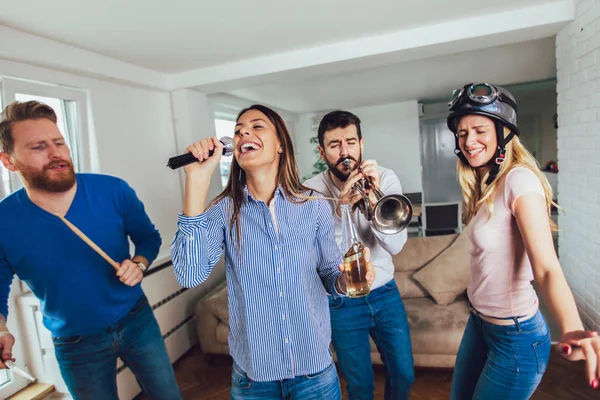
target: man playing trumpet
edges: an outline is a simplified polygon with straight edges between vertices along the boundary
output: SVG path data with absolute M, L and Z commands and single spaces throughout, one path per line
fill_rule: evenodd
M 371 260 L 377 275 L 367 296 L 356 298 L 329 298 L 333 345 L 337 356 L 340 369 L 348 384 L 349 400 L 373 399 L 374 383 L 369 336 L 373 339 L 381 356 L 386 372 L 385 399 L 407 399 L 414 380 L 413 358 L 407 317 L 399 291 L 393 278 L 394 270 L 392 256 L 401 251 L 407 239 L 405 228 L 394 234 L 385 234 L 378 231 L 364 215 L 369 208 L 373 209 L 377 200 L 370 189 L 365 190 L 370 204 L 361 204 L 363 197 L 355 188 L 355 184 L 367 182 L 380 189 L 385 195 L 402 194 L 402 188 L 397 176 L 393 171 L 379 166 L 375 160 L 362 160 L 363 142 L 359 117 L 347 111 L 334 111 L 323 117 L 318 129 L 318 135 L 320 156 L 329 166 L 328 170 L 308 180 L 304 184 L 331 198 L 338 198 L 339 202 L 330 202 L 334 216 L 336 240 L 341 240 L 341 223 L 339 204 L 359 205 L 360 211 L 354 210 L 352 216 L 360 238 L 371 251 Z

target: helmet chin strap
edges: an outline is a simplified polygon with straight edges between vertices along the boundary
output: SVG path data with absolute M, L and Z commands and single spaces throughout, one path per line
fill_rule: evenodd
M 500 168 L 500 165 L 504 162 L 506 150 L 506 146 L 512 139 L 515 135 L 515 132 L 511 130 L 505 139 L 504 134 L 504 125 L 497 121 L 494 121 L 496 130 L 498 147 L 493 157 L 485 164 L 477 168 L 491 166 L 489 176 L 485 184 L 490 185 L 496 178 Z M 455 154 L 465 163 L 469 166 L 467 159 L 460 149 L 457 135 L 455 135 Z

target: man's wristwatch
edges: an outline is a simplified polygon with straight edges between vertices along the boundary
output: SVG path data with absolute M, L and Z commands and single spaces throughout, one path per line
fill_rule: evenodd
M 143 263 L 144 262 L 139 261 L 135 262 L 138 266 L 142 272 L 143 273 L 145 273 L 147 270 L 147 266 Z

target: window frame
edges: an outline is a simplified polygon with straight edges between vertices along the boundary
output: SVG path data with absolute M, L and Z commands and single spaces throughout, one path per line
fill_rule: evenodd
M 215 128 L 215 133 L 218 138 L 218 133 L 220 133 L 216 131 L 216 121 L 220 120 L 221 121 L 226 121 L 233 122 L 235 125 L 236 120 L 236 116 L 232 114 L 216 111 L 215 110 L 213 118 L 213 125 Z M 222 157 L 220 162 L 219 169 L 222 187 L 225 188 L 227 181 L 227 179 L 223 176 L 222 171 L 223 161 L 228 159 L 229 163 L 229 167 L 231 167 L 232 160 L 233 156 L 227 157 Z M 230 135 L 232 139 L 234 135 L 232 131 Z

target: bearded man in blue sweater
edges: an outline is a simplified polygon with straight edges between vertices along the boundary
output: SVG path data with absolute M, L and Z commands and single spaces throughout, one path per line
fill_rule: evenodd
M 12 349 L 15 339 L 6 328 L 10 286 L 14 275 L 26 283 L 40 300 L 44 326 L 52 333 L 56 357 L 64 380 L 74 399 L 89 399 L 118 400 L 116 382 L 116 366 L 118 356 L 132 370 L 145 394 L 152 399 L 169 400 L 182 399 L 156 319 L 140 285 L 145 270 L 157 256 L 161 243 L 161 238 L 133 189 L 123 180 L 105 175 L 91 174 L 75 174 L 69 150 L 56 124 L 57 118 L 51 107 L 38 102 L 10 103 L 3 112 L 0 127 L 0 159 L 6 168 L 19 174 L 25 187 L 0 201 L 0 343 L 2 350 L 0 368 L 6 368 L 2 362 L 12 358 Z M 63 216 L 76 226 L 119 264 L 117 271 L 63 223 L 57 215 Z M 129 238 L 135 246 L 135 256 L 130 256 Z

